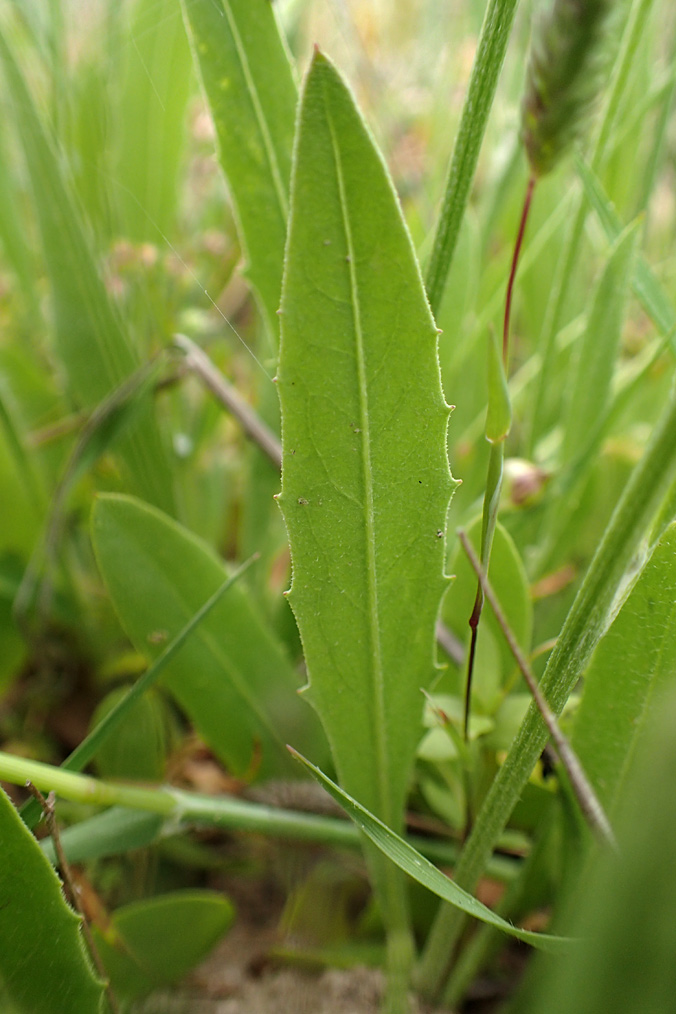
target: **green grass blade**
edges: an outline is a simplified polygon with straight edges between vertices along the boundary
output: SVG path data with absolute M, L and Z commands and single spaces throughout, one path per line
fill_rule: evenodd
M 672 349 L 676 352 L 676 314 L 670 300 L 643 255 L 638 253 L 632 279 L 632 286 L 645 311 L 663 336 L 669 336 Z M 590 167 L 581 157 L 576 156 L 576 167 L 588 200 L 595 212 L 610 243 L 616 243 L 624 227 L 612 204 L 605 193 L 599 179 Z
M 164 681 L 215 753 L 225 761 L 232 771 L 243 776 L 251 767 L 260 748 L 261 773 L 271 775 L 288 766 L 284 745 L 289 739 L 317 744 L 315 718 L 295 694 L 298 684 L 295 672 L 281 647 L 259 617 L 244 590 L 236 585 L 214 608 L 165 668 Z M 164 645 L 183 629 L 206 601 L 229 577 L 223 564 L 204 543 L 163 514 L 130 497 L 107 495 L 96 500 L 92 520 L 92 537 L 100 570 L 122 623 L 137 650 L 150 658 L 158 657 Z
M 32 185 L 36 213 L 40 224 L 46 263 L 52 287 L 57 349 L 74 399 L 83 407 L 92 407 L 102 401 L 138 367 L 140 360 L 129 342 L 99 274 L 78 209 L 15 57 L 4 34 L 0 30 L 0 57 L 9 91 L 22 116 L 20 136 Z M 149 402 L 140 408 L 134 428 L 120 440 L 119 453 L 126 465 L 135 490 L 147 499 L 172 512 L 174 500 L 168 463 Z
M 629 228 L 618 239 L 597 287 L 585 332 L 577 347 L 577 356 L 570 387 L 571 394 L 564 423 L 564 435 L 561 457 L 563 465 L 572 462 L 595 436 L 602 424 L 610 396 L 611 383 L 615 368 L 626 305 L 626 298 L 638 230 L 634 226 Z
M 672 524 L 661 538 L 631 593 L 596 652 L 586 676 L 582 700 L 576 715 L 571 742 L 606 807 L 614 809 L 633 756 L 634 744 L 661 689 L 669 685 L 676 670 L 676 524 Z
M 489 0 L 485 15 L 466 99 L 450 165 L 443 205 L 438 224 L 426 277 L 426 286 L 433 314 L 439 310 L 476 168 L 480 150 L 509 38 L 518 0 Z
M 567 948 L 571 942 L 564 938 L 520 929 L 505 920 L 459 887 L 402 838 L 397 835 L 333 782 L 320 770 L 296 752 L 292 751 L 294 755 L 341 806 L 360 829 L 388 858 L 407 874 L 426 888 L 464 913 L 534 946 L 542 949 L 556 951 Z
M 569 613 L 541 681 L 541 687 L 552 709 L 558 716 L 575 685 L 586 669 L 593 651 L 604 633 L 609 611 L 622 580 L 676 473 L 676 389 L 657 426 L 643 458 L 635 468 L 614 513 Z M 456 869 L 456 882 L 469 892 L 474 889 L 487 860 L 517 801 L 547 740 L 547 733 L 535 706 L 531 705 L 507 758 L 497 775 L 486 798 Z M 440 913 L 429 941 L 422 965 L 422 977 L 435 991 L 444 979 L 449 959 L 449 949 L 455 945 L 462 923 L 453 908 Z
M 136 241 L 158 242 L 158 231 L 166 237 L 172 233 L 178 196 L 178 183 L 186 131 L 186 108 L 190 92 L 192 61 L 183 26 L 179 7 L 176 0 L 137 0 L 132 13 L 125 49 L 125 65 L 122 80 L 118 115 L 123 126 L 114 173 L 115 181 L 120 184 L 115 199 L 120 212 L 123 234 Z
M 434 628 L 445 581 L 443 574 L 445 517 L 453 485 L 446 458 L 445 435 L 449 411 L 443 400 L 436 349 L 437 333 L 427 305 L 415 257 L 387 171 L 349 93 L 333 66 L 317 51 L 305 86 L 296 141 L 291 219 L 282 304 L 282 337 L 278 378 L 283 423 L 283 489 L 280 502 L 289 533 L 293 564 L 290 600 L 301 632 L 309 676 L 308 696 L 323 721 L 342 784 L 390 826 L 400 830 L 409 774 L 421 725 L 423 699 L 420 690 L 434 678 Z M 390 927 L 403 933 L 393 869 L 376 858 L 383 875 L 379 885 L 392 915 Z
M 276 313 L 279 306 L 289 201 L 289 186 L 297 93 L 289 58 L 276 21 L 273 5 L 269 0 L 182 0 L 186 24 L 216 129 L 220 161 L 236 208 L 242 243 L 248 258 L 248 274 L 260 300 L 271 334 L 276 336 L 278 332 Z
M 35 840 L 25 826 L 5 793 L 0 788 L 0 840 L 2 844 L 2 860 L 0 864 L 0 978 L 12 1001 L 26 1014 L 61 1014 L 66 1009 L 87 1014 L 99 1014 L 103 988 L 95 978 L 79 932 L 80 919 L 65 902 L 58 878 Z

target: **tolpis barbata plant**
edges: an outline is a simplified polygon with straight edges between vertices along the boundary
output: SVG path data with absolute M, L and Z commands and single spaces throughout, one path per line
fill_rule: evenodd
M 656 0 L 554 0 L 520 7 L 534 13 L 530 58 L 507 52 L 518 0 L 475 2 L 391 4 L 391 18 L 412 18 L 406 67 L 415 89 L 382 72 L 360 78 L 375 21 L 369 4 L 325 5 L 283 0 L 107 0 L 96 51 L 70 44 L 66 4 L 3 5 L 0 20 L 0 65 L 12 108 L 0 135 L 0 310 L 0 480 L 5 491 L 0 538 L 0 687 L 13 690 L 0 706 L 0 778 L 57 795 L 42 804 L 70 824 L 53 842 L 37 841 L 38 796 L 19 810 L 0 793 L 0 1004 L 19 1014 L 130 1010 L 145 993 L 178 980 L 231 926 L 235 909 L 219 890 L 182 890 L 109 904 L 100 865 L 123 893 L 122 855 L 156 847 L 158 870 L 221 866 L 220 842 L 165 842 L 201 826 L 313 845 L 284 916 L 312 905 L 312 923 L 332 923 L 312 961 L 353 963 L 370 931 L 385 973 L 384 1012 L 409 1014 L 411 990 L 457 1011 L 501 947 L 515 938 L 542 952 L 514 1014 L 584 1011 L 585 997 L 622 996 L 605 984 L 638 918 L 656 967 L 641 979 L 646 997 L 673 977 L 666 944 L 653 948 L 634 885 L 648 882 L 655 911 L 666 920 L 674 884 L 659 899 L 659 871 L 646 870 L 647 839 L 639 805 L 655 770 L 661 785 L 646 812 L 666 876 L 673 867 L 668 790 L 674 750 L 648 757 L 655 713 L 674 679 L 676 576 L 676 400 L 669 386 L 676 349 L 676 310 L 642 249 L 661 257 L 668 278 L 674 264 L 640 224 L 657 183 L 675 83 L 666 14 Z M 362 851 L 344 875 L 374 887 L 359 924 L 317 877 L 316 846 Z M 63 721 L 65 693 L 84 679 L 74 664 L 50 668 L 54 639 L 65 630 L 86 643 L 91 729 Z M 98 904 L 91 929 L 96 973 L 51 865 L 70 862 L 83 863 Z M 455 50 L 458 27 L 471 33 L 474 61 L 462 109 L 455 109 L 439 56 L 442 30 Z M 293 793 L 310 773 L 351 819 L 260 802 L 270 784 Z M 507 454 L 536 480 L 537 495 L 508 498 L 501 487 Z M 437 215 L 434 159 L 452 144 L 448 183 Z M 341 37 L 366 42 L 343 50 L 322 24 L 340 7 Z M 393 109 L 421 90 L 442 114 Z M 511 263 L 507 246 L 525 172 L 529 178 Z M 505 886 L 498 903 L 487 905 L 487 875 Z M 54 744 L 52 709 L 71 738 Z M 593 928 L 592 958 L 573 939 Z M 654 78 L 655 52 L 669 68 Z M 584 229 L 590 207 L 601 230 Z M 647 758 L 635 782 L 633 755 Z M 247 864 L 260 861 L 245 837 Z

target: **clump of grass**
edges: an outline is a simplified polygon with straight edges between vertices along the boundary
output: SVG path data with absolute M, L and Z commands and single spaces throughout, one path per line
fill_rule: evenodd
M 608 33 L 608 23 L 617 5 L 608 0 L 554 0 L 553 5 L 543 15 L 533 37 L 522 109 L 522 137 L 533 174 L 538 177 L 548 174 L 571 145 L 584 131 L 602 84 L 607 52 L 604 42 Z

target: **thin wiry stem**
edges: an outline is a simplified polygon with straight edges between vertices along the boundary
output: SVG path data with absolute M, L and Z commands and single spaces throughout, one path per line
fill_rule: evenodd
M 556 752 L 567 773 L 581 811 L 591 830 L 605 844 L 617 848 L 615 837 L 610 823 L 598 798 L 566 736 L 561 730 L 555 715 L 547 702 L 503 612 L 498 599 L 479 560 L 464 531 L 460 530 L 458 536 L 465 552 L 477 576 L 484 595 L 490 605 L 515 660 L 533 697 L 553 741 Z
M 498 441 L 492 442 L 483 509 L 481 560 L 486 572 L 489 566 L 494 532 L 496 527 L 503 473 L 504 443 L 509 431 L 508 427 Z M 512 299 L 517 270 L 537 177 L 532 173 L 528 182 L 512 258 L 506 294 L 502 342 L 502 357 L 505 374 L 508 368 Z M 471 705 L 471 694 L 479 626 L 483 605 L 483 590 L 479 581 L 469 625 L 471 633 L 468 654 L 464 709 L 464 740 L 468 742 Z

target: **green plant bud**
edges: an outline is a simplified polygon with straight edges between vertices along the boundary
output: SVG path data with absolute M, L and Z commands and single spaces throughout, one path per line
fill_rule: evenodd
M 618 4 L 612 0 L 555 0 L 541 17 L 534 31 L 527 74 L 526 87 L 522 108 L 522 137 L 534 175 L 540 177 L 551 171 L 573 141 L 583 132 L 602 83 L 608 47 L 603 43 L 608 34 L 608 21 Z

